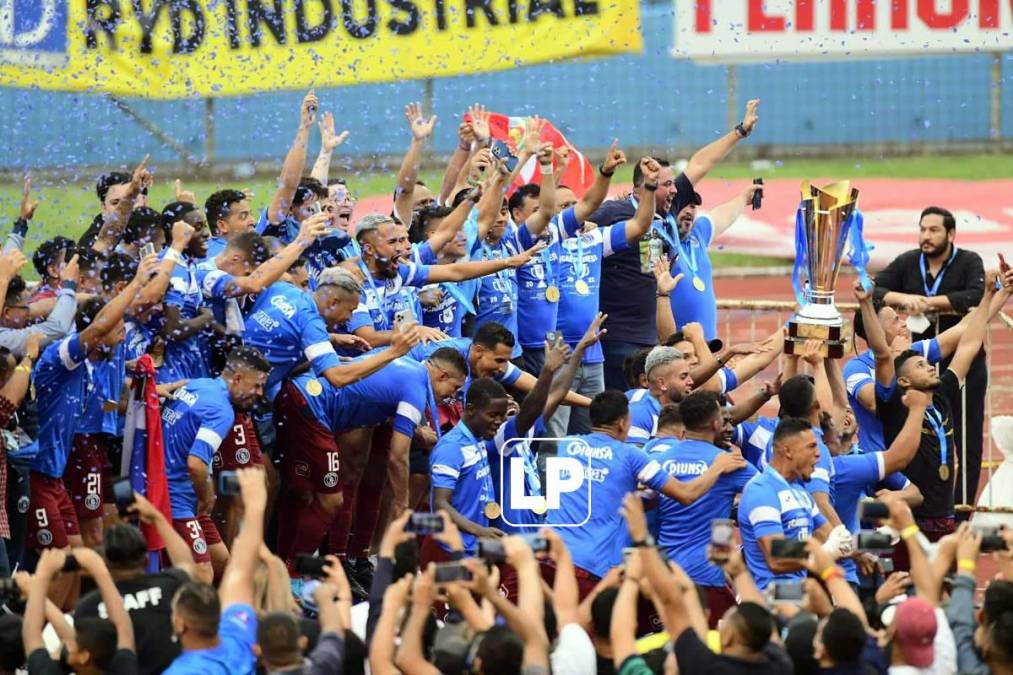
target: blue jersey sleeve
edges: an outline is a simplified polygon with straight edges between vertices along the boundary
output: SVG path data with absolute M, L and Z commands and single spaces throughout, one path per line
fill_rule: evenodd
M 204 297 L 209 299 L 226 297 L 226 290 L 230 284 L 234 282 L 234 277 L 226 272 L 219 270 L 208 270 L 198 269 L 196 273 L 198 284 Z
M 317 375 L 321 375 L 329 368 L 339 366 L 340 362 L 332 344 L 324 321 L 314 307 L 300 307 L 298 311 L 301 344 L 305 357 Z
M 500 427 L 492 440 L 490 452 L 494 449 L 497 453 L 507 455 L 512 454 L 516 442 L 512 442 L 520 438 L 517 428 L 517 416 L 515 415 L 508 418 Z M 530 436 L 531 430 L 528 431 Z
M 222 643 L 229 645 L 228 656 L 229 661 L 228 670 L 236 674 L 253 672 L 256 664 L 252 647 L 256 641 L 257 627 L 257 616 L 253 607 L 240 603 L 227 606 L 222 613 L 219 625 L 219 636 Z
M 933 338 L 924 340 L 912 344 L 912 349 L 920 354 L 932 365 L 937 364 L 942 358 L 940 347 L 937 338 Z
M 218 401 L 211 401 L 209 405 L 202 406 L 199 426 L 194 442 L 191 447 L 189 454 L 197 457 L 209 465 L 225 437 L 231 432 L 234 421 L 234 412 L 230 405 L 217 405 Z
M 883 489 L 894 491 L 904 490 L 910 483 L 909 479 L 900 472 L 895 472 L 888 475 L 877 485 Z
M 813 502 L 812 514 L 813 524 L 813 530 L 814 532 L 819 529 L 828 522 L 819 509 L 815 502 Z
M 434 265 L 438 263 L 438 258 L 432 248 L 430 243 L 427 241 L 413 247 L 412 254 L 413 261 L 418 265 Z
M 431 484 L 433 488 L 455 489 L 463 466 L 463 455 L 460 448 L 453 443 L 444 440 L 436 444 L 430 457 Z
M 614 254 L 627 250 L 630 245 L 627 236 L 627 221 L 622 221 L 610 226 L 606 227 L 602 235 L 603 246 L 602 257 L 608 257 Z
M 421 287 L 429 284 L 429 268 L 425 265 L 417 265 L 413 263 L 405 264 L 398 264 L 398 272 L 404 286 L 415 287 Z
M 176 263 L 170 278 L 168 287 L 162 301 L 166 304 L 183 307 L 186 301 L 187 281 L 184 277 L 185 269 Z
M 739 518 L 748 520 L 753 529 L 754 536 L 758 542 L 760 538 L 767 536 L 783 536 L 784 532 L 781 519 L 780 502 L 777 493 L 761 482 L 755 482 L 743 493 L 739 507 Z
M 717 374 L 718 376 L 721 387 L 721 393 L 727 393 L 735 390 L 739 385 L 735 372 L 731 369 L 727 367 L 721 367 Z
M 654 432 L 654 419 L 649 408 L 639 402 L 630 407 L 631 419 L 631 427 L 628 434 L 628 442 L 641 444 L 646 443 L 652 436 Z
M 512 385 L 520 378 L 522 371 L 512 363 L 508 363 L 506 369 L 503 374 L 496 377 L 495 379 L 502 384 L 507 385 Z
M 713 224 L 709 216 L 704 215 L 697 218 L 693 225 L 692 232 L 692 236 L 695 236 L 702 244 L 705 248 L 710 246 L 713 240 Z
M 883 477 L 885 466 L 882 452 L 844 455 L 834 458 L 834 464 L 836 471 L 834 479 L 835 484 L 846 485 L 858 485 L 862 486 L 873 485 L 880 481 Z
M 639 448 L 629 447 L 626 457 L 628 468 L 631 475 L 635 477 L 638 482 L 659 491 L 669 479 L 668 473 L 662 469 L 661 465 L 657 460 L 650 457 L 646 452 Z
M 69 371 L 73 370 L 84 361 L 86 356 L 83 352 L 80 340 L 80 334 L 76 333 L 61 341 L 57 350 L 60 362 L 65 370 Z
M 575 206 L 570 206 L 555 217 L 561 225 L 561 228 L 566 237 L 573 237 L 581 228 L 582 224 L 577 220 L 575 212 Z
M 428 376 L 426 373 L 426 382 L 421 382 L 416 379 L 406 382 L 406 388 L 397 407 L 393 422 L 393 430 L 409 437 L 413 436 L 416 428 L 422 421 L 428 401 Z
M 845 380 L 847 393 L 856 400 L 861 389 L 867 385 L 876 383 L 873 374 L 865 362 L 857 358 L 851 358 L 845 365 L 843 369 L 843 376 Z
M 268 207 L 266 207 L 260 212 L 260 216 L 254 228 L 257 233 L 263 235 L 270 225 L 268 214 Z

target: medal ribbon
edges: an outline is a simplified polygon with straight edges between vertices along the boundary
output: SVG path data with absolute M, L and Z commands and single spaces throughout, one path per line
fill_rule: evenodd
M 429 408 L 432 419 L 434 431 L 438 442 L 442 436 L 440 427 L 439 414 L 434 390 L 433 389 L 431 379 L 427 376 L 427 404 Z
M 366 265 L 360 259 L 359 266 L 373 291 L 380 315 L 380 330 L 389 330 L 390 326 L 387 316 L 387 304 L 386 293 L 381 301 L 381 296 L 373 278 Z
M 931 405 L 926 410 L 926 416 L 937 438 L 940 451 L 940 458 L 941 466 L 947 466 L 948 445 L 944 425 L 943 415 Z
M 951 255 L 936 277 L 933 284 L 930 289 L 927 282 L 927 267 L 924 252 L 920 256 L 920 268 L 925 295 L 929 297 L 935 296 L 939 288 L 945 273 L 957 254 L 958 248 L 953 245 Z
M 485 444 L 478 441 L 463 421 L 459 424 L 463 435 L 475 445 L 480 456 L 481 462 L 480 472 L 482 468 L 486 469 L 485 476 L 483 482 L 480 498 L 483 506 L 489 502 L 494 501 L 495 492 L 491 476 Z

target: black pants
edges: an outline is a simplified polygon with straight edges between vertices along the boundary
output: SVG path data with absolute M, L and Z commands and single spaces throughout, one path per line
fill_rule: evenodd
M 988 374 L 985 355 L 983 350 L 972 363 L 965 380 L 964 395 L 951 402 L 954 425 L 954 436 L 958 449 L 957 459 L 959 467 L 955 477 L 955 504 L 974 504 L 977 496 L 983 452 L 983 437 L 985 406 L 988 382 Z M 965 433 L 962 397 L 966 402 L 966 449 L 964 439 Z M 965 471 L 967 479 L 966 493 L 964 489 Z M 949 365 L 948 361 L 940 367 L 944 370 Z

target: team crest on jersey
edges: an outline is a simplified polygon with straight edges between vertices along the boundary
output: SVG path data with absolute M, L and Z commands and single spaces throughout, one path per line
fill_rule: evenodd
M 28 496 L 23 496 L 18 499 L 17 504 L 17 508 L 18 512 L 22 514 L 26 514 L 29 508 L 30 504 L 30 500 Z
M 338 477 L 336 472 L 328 472 L 323 478 L 323 482 L 326 487 L 331 488 L 336 486 L 338 482 Z
M 51 532 L 47 529 L 42 529 L 37 532 L 37 539 L 40 545 L 44 546 L 48 546 L 52 544 L 53 540 L 53 536 Z
M 206 542 L 203 538 L 196 538 L 193 543 L 193 549 L 197 554 L 202 555 L 207 552 L 208 548 Z
M 250 453 L 246 448 L 240 448 L 236 453 L 236 459 L 237 463 L 245 465 L 249 462 L 251 458 Z
M 85 507 L 89 510 L 95 511 L 99 509 L 101 505 L 101 500 L 98 495 L 94 494 L 90 494 L 85 497 Z
M 220 453 L 216 452 L 213 457 L 212 463 L 213 469 L 221 469 L 223 466 L 223 460 Z

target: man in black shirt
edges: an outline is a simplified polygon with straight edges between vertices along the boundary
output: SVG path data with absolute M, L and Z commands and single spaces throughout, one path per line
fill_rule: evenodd
M 155 674 L 164 671 L 180 653 L 180 644 L 167 638 L 172 635 L 171 602 L 178 588 L 193 577 L 195 566 L 188 546 L 160 511 L 142 496 L 137 495 L 134 510 L 144 522 L 154 526 L 165 545 L 172 567 L 153 574 L 146 574 L 147 552 L 146 541 L 140 530 L 130 525 L 118 524 L 106 530 L 104 537 L 104 552 L 106 561 L 134 628 L 141 673 Z M 75 621 L 89 617 L 107 618 L 107 609 L 98 592 L 92 592 L 81 598 L 74 612 Z
M 959 323 L 960 317 L 981 301 L 985 280 L 982 260 L 978 254 L 955 246 L 955 218 L 948 210 L 937 207 L 928 207 L 922 212 L 919 223 L 919 248 L 901 254 L 876 276 L 875 297 L 879 302 L 906 310 L 914 317 L 926 316 L 933 318 L 921 332 L 912 331 L 913 341 L 931 338 Z M 960 461 L 960 472 L 954 479 L 959 503 L 973 503 L 977 494 L 982 454 L 982 435 L 984 420 L 984 406 L 988 377 L 984 350 L 980 349 L 966 374 L 966 431 L 962 425 L 964 417 L 959 396 L 952 400 L 953 432 L 956 439 L 966 438 L 966 461 Z M 948 365 L 944 360 L 939 366 L 944 372 Z M 964 489 L 964 469 L 966 469 L 966 493 Z
M 942 375 L 917 351 L 907 350 L 894 359 L 895 383 L 888 388 L 877 386 L 877 415 L 883 424 L 884 440 L 888 445 L 895 439 L 904 423 L 906 412 L 901 399 L 909 388 L 933 393 L 932 405 L 925 410 L 920 444 L 916 455 L 903 473 L 922 491 L 925 500 L 914 512 L 916 522 L 928 538 L 934 541 L 954 530 L 954 479 L 957 447 L 953 412 L 966 376 L 980 349 L 995 292 L 994 285 L 989 284 L 979 305 L 972 314 L 949 365 Z M 1012 271 L 1005 277 L 1003 290 L 996 299 L 1000 304 L 1009 297 L 1013 276 Z
M 644 266 L 641 258 L 651 256 L 652 239 L 656 239 L 666 258 L 672 260 L 672 252 L 665 239 L 648 232 L 638 244 L 603 259 L 600 299 L 600 309 L 609 316 L 608 334 L 601 340 L 605 361 L 604 371 L 606 388 L 624 390 L 623 363 L 627 355 L 640 348 L 653 346 L 657 343 L 656 322 L 656 300 L 657 284 L 650 264 Z M 685 206 L 700 202 L 693 187 L 744 138 L 749 135 L 756 123 L 755 104 L 751 104 L 743 121 L 730 132 L 694 153 L 684 171 L 676 177 L 668 161 L 656 159 L 662 167 L 659 177 L 659 185 L 654 194 L 656 208 L 655 219 L 658 226 L 666 231 L 668 240 L 673 241 L 679 234 L 675 221 L 680 205 Z M 602 227 L 631 219 L 641 198 L 651 199 L 645 188 L 639 163 L 634 167 L 633 182 L 634 188 L 632 197 L 607 201 L 588 220 Z

